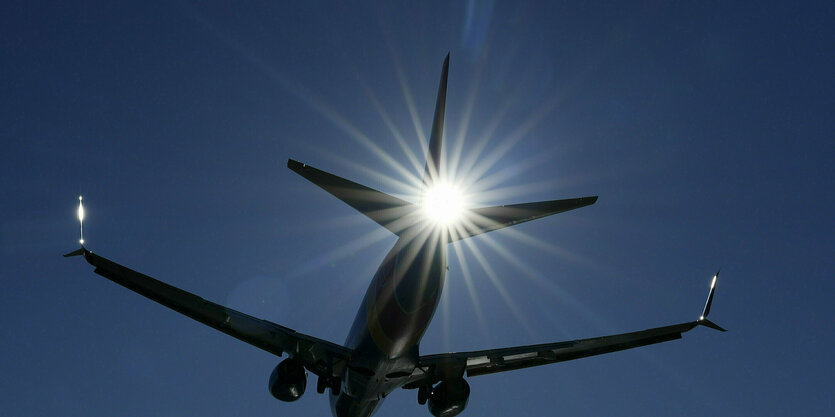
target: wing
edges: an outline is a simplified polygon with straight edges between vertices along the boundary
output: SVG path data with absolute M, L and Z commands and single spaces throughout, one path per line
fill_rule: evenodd
M 571 360 L 618 351 L 681 338 L 681 334 L 697 326 L 697 321 L 675 325 L 616 335 L 562 342 L 477 351 L 440 354 L 419 357 L 419 366 L 428 379 L 434 382 L 465 374 L 469 377 L 525 368 Z
M 418 366 L 405 388 L 413 388 L 447 379 L 459 377 L 465 374 L 469 377 L 525 368 L 571 360 L 629 349 L 673 340 L 680 339 L 683 333 L 701 325 L 724 331 L 721 327 L 710 321 L 706 317 L 712 303 L 718 272 L 711 285 L 710 293 L 701 317 L 695 321 L 621 334 L 562 342 L 477 351 L 439 354 L 420 357 Z
M 187 316 L 256 347 L 279 356 L 285 353 L 301 361 L 308 370 L 318 375 L 332 376 L 341 374 L 352 351 L 346 347 L 297 332 L 289 328 L 264 320 L 260 319 L 206 300 L 200 297 L 130 269 L 93 253 L 83 247 L 78 250 L 63 256 L 72 256 L 83 255 L 87 262 L 95 267 L 94 272 L 114 282 Z

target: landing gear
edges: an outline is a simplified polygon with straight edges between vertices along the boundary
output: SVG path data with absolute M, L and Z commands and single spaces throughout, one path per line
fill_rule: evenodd
M 430 393 L 430 386 L 425 385 L 418 387 L 418 403 L 421 405 L 425 405 L 429 397 Z
M 317 382 L 317 393 L 321 394 L 325 392 L 327 388 L 331 388 L 331 395 L 337 395 L 341 388 L 341 383 L 340 379 L 335 377 L 329 378 L 324 377 L 320 376 Z
M 316 389 L 318 394 L 323 394 L 328 386 L 328 382 L 325 377 L 321 376 L 319 376 Z
M 336 377 L 331 379 L 330 383 L 331 395 L 337 395 L 340 393 L 341 385 L 341 379 Z

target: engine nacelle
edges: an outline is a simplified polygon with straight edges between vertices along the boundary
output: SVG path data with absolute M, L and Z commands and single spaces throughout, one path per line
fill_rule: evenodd
M 279 363 L 274 369 L 271 374 L 269 384 L 269 391 L 276 399 L 287 402 L 297 401 L 304 393 L 306 386 L 306 374 L 304 366 L 299 361 L 292 358 L 288 358 Z
M 462 378 L 443 381 L 434 387 L 428 399 L 428 406 L 432 415 L 436 417 L 450 417 L 455 416 L 462 412 L 466 407 L 470 391 L 469 384 Z

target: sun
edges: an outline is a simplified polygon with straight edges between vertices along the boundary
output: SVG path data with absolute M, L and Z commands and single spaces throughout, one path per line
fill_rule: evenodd
M 464 209 L 464 201 L 463 194 L 460 189 L 447 182 L 440 182 L 427 189 L 423 197 L 421 207 L 426 218 L 436 224 L 446 226 L 450 225 L 461 219 Z

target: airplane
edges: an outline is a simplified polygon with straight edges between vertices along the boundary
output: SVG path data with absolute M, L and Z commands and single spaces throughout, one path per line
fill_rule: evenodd
M 428 218 L 424 207 L 356 183 L 289 158 L 288 168 L 341 200 L 396 235 L 398 239 L 373 276 L 345 343 L 340 345 L 222 306 L 133 270 L 94 253 L 85 247 L 83 236 L 84 205 L 79 201 L 78 217 L 82 224 L 81 247 L 63 256 L 81 256 L 95 268 L 95 273 L 191 318 L 279 357 L 287 355 L 272 371 L 268 386 L 270 393 L 278 400 L 289 402 L 298 400 L 305 393 L 308 372 L 317 375 L 316 391 L 321 394 L 327 391 L 334 417 L 367 417 L 378 411 L 386 396 L 398 388 L 416 390 L 418 404 L 427 404 L 431 415 L 438 417 L 452 417 L 464 411 L 470 394 L 467 378 L 588 357 L 678 339 L 686 332 L 700 325 L 726 331 L 707 318 L 712 304 L 719 272 L 714 275 L 703 311 L 697 320 L 634 332 L 577 340 L 476 351 L 420 355 L 419 344 L 437 308 L 444 285 L 447 268 L 447 244 L 514 225 L 594 204 L 598 196 L 476 208 L 467 212 L 467 220 L 454 227 Z M 441 183 L 441 158 L 449 61 L 449 53 L 444 59 L 422 183 L 425 191 Z

